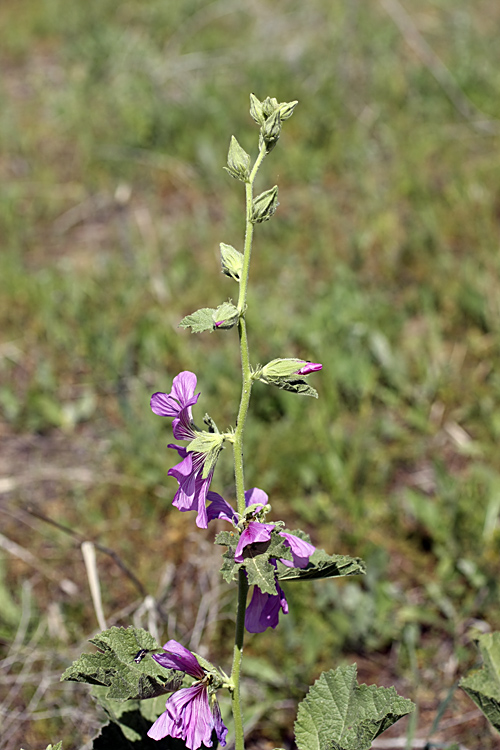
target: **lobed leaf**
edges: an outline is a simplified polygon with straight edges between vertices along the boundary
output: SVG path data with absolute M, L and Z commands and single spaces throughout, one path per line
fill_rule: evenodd
M 483 661 L 483 665 L 480 669 L 473 671 L 459 681 L 459 685 L 480 709 L 495 728 L 500 732 L 500 632 L 496 632 L 489 634 L 485 634 L 478 637 L 477 641 Z
M 183 673 L 175 670 L 168 670 L 160 666 L 151 656 L 150 652 L 162 652 L 161 648 L 149 633 L 143 629 L 113 627 L 90 640 L 97 648 L 99 652 L 92 654 L 82 654 L 62 675 L 61 680 L 83 682 L 108 688 L 105 694 L 107 698 L 120 701 L 151 698 L 177 689 L 183 680 Z
M 179 327 L 186 328 L 191 328 L 191 333 L 200 333 L 208 330 L 213 332 L 214 328 L 214 320 L 213 316 L 216 312 L 216 308 L 201 308 L 193 313 L 184 317 L 179 324 Z
M 412 712 L 415 707 L 412 701 L 400 697 L 393 687 L 387 688 L 363 685 L 358 685 L 356 680 L 357 668 L 355 664 L 322 673 L 299 706 L 295 729 L 296 744 L 299 750 L 369 750 L 374 739 L 404 716 Z
M 290 568 L 278 562 L 277 569 L 277 576 L 279 581 L 309 580 L 336 577 L 341 577 L 353 575 L 364 575 L 366 572 L 366 563 L 360 558 L 355 558 L 344 555 L 328 555 L 324 550 L 316 549 L 305 568 Z M 292 533 L 303 538 L 306 536 L 300 532 L 294 530 Z M 305 539 L 309 542 L 309 537 Z

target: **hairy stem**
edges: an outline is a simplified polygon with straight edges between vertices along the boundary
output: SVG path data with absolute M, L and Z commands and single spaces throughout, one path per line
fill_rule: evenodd
M 245 187 L 246 205 L 246 219 L 243 266 L 238 303 L 240 317 L 238 325 L 242 371 L 242 388 L 233 446 L 235 481 L 238 513 L 243 516 L 245 509 L 245 490 L 243 456 L 243 434 L 249 406 L 252 384 L 248 341 L 245 316 L 248 283 L 254 226 L 252 222 L 253 184 L 258 170 L 266 154 L 264 146 L 260 151 Z M 243 724 L 240 701 L 240 676 L 244 637 L 244 624 L 248 583 L 244 569 L 240 569 L 238 583 L 238 605 L 236 622 L 235 641 L 231 678 L 233 686 L 232 699 L 233 715 L 235 727 L 235 750 L 244 750 Z

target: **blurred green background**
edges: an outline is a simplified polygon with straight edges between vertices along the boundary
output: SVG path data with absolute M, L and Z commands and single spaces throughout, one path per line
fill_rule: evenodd
M 148 399 L 184 368 L 197 372 L 201 396 L 196 418 L 208 411 L 222 429 L 234 423 L 239 393 L 239 355 L 235 331 L 195 336 L 176 328 L 183 315 L 236 296 L 235 284 L 220 273 L 219 241 L 242 248 L 244 190 L 223 171 L 231 134 L 255 156 L 258 130 L 248 114 L 249 93 L 300 102 L 258 178 L 257 192 L 279 183 L 281 205 L 272 221 L 256 228 L 248 318 L 253 363 L 288 355 L 323 362 L 324 370 L 310 379 L 321 395 L 317 402 L 256 384 L 246 443 L 247 484 L 267 490 L 275 517 L 305 529 L 328 552 L 362 556 L 368 564 L 367 578 L 287 586 L 290 612 L 276 631 L 248 638 L 249 748 L 290 747 L 295 701 L 322 669 L 356 659 L 361 680 L 396 686 L 419 704 L 418 730 L 423 737 L 455 679 L 477 661 L 473 633 L 499 628 L 500 396 L 500 85 L 499 4 L 493 0 L 406 0 L 405 9 L 395 0 L 245 0 L 72 0 L 2 0 L 0 7 L 0 410 L 0 536 L 1 750 L 36 749 L 63 738 L 65 750 L 87 746 L 98 722 L 87 688 L 58 683 L 59 675 L 98 627 L 79 543 L 98 542 L 97 561 L 107 624 L 149 626 L 229 666 L 235 594 L 216 575 L 220 550 L 212 547 L 213 531 L 197 532 L 193 517 L 172 510 L 170 423 L 151 414 Z M 484 750 L 497 742 L 469 703 L 457 692 L 446 716 L 467 716 L 442 738 Z M 224 452 L 212 488 L 233 499 L 230 450 Z M 161 601 L 161 614 L 148 609 L 147 593 Z

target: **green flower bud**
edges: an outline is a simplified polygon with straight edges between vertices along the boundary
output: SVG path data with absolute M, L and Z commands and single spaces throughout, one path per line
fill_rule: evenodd
M 227 160 L 227 167 L 223 167 L 231 176 L 243 182 L 248 182 L 250 173 L 250 155 L 245 152 L 238 142 L 236 138 L 232 135 Z
M 281 103 L 279 106 L 279 111 L 282 122 L 290 118 L 291 117 L 298 102 L 298 100 L 294 100 L 296 101 L 285 103 Z
M 231 246 L 224 243 L 220 243 L 222 273 L 238 282 L 240 281 L 243 265 L 244 255 Z
M 213 314 L 214 327 L 217 329 L 229 329 L 235 326 L 238 322 L 240 317 L 240 313 L 237 307 L 230 302 L 225 302 L 216 309 Z
M 262 103 L 262 109 L 264 116 L 266 119 L 272 115 L 279 106 L 277 99 L 273 97 L 274 98 L 267 97 Z
M 307 364 L 304 360 L 295 358 L 279 358 L 271 361 L 263 367 L 258 376 L 262 380 L 266 382 L 272 382 L 275 378 L 288 377 L 298 373 L 303 366 Z
M 268 118 L 261 127 L 260 134 L 260 148 L 264 143 L 266 147 L 266 153 L 269 153 L 275 146 L 280 136 L 281 130 L 281 120 L 279 108 Z
M 261 223 L 270 219 L 275 212 L 279 204 L 277 200 L 278 191 L 278 187 L 274 185 L 274 187 L 262 193 L 253 199 L 252 208 L 252 214 L 251 219 L 252 223 Z
M 254 94 L 250 93 L 250 115 L 258 125 L 262 125 L 265 121 L 265 118 L 262 107 L 262 103 L 257 98 Z

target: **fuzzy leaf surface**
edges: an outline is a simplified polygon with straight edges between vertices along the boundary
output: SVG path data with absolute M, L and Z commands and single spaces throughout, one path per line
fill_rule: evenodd
M 179 327 L 186 328 L 191 328 L 191 333 L 200 333 L 208 330 L 213 332 L 214 328 L 214 320 L 213 316 L 216 312 L 216 308 L 201 308 L 193 313 L 184 317 L 179 324 Z
M 477 640 L 481 655 L 483 659 L 483 664 L 481 668 L 473 671 L 459 681 L 460 686 L 480 709 L 495 728 L 500 732 L 500 632 L 481 635 Z
M 374 739 L 404 716 L 412 712 L 415 707 L 412 701 L 400 697 L 392 686 L 388 689 L 374 686 L 358 685 L 356 678 L 357 672 L 356 664 L 322 673 L 299 706 L 295 728 L 295 738 L 299 750 L 369 750 Z
M 290 568 L 278 562 L 277 569 L 279 581 L 311 580 L 325 578 L 350 576 L 351 575 L 364 575 L 366 572 L 366 565 L 362 559 L 343 555 L 328 555 L 324 550 L 316 549 L 305 568 Z M 298 531 L 291 532 L 304 539 L 305 535 Z M 309 541 L 308 537 L 304 540 Z
M 263 382 L 275 386 L 283 390 L 301 395 L 310 396 L 318 399 L 318 393 L 303 377 L 295 375 L 288 377 L 282 377 L 266 378 L 265 380 L 262 378 L 258 378 Z
M 83 682 L 108 688 L 105 697 L 118 701 L 133 699 L 145 699 L 164 694 L 178 688 L 183 678 L 183 673 L 175 670 L 168 670 L 162 667 L 151 657 L 150 652 L 162 652 L 161 648 L 145 629 L 111 627 L 89 641 L 97 647 L 98 652 L 93 654 L 82 654 L 62 675 L 61 680 Z

